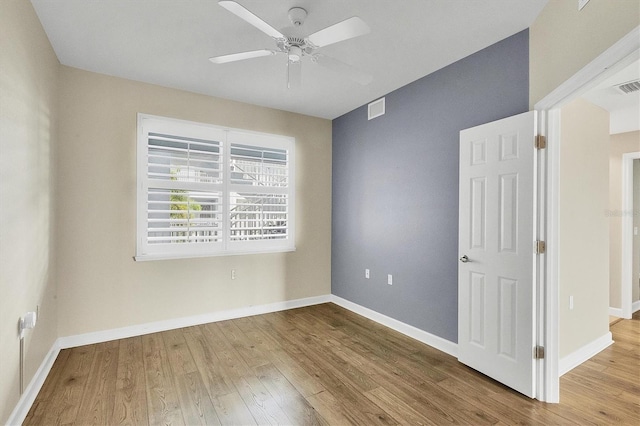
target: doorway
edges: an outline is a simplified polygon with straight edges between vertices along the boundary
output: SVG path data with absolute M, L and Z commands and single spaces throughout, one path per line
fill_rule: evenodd
M 633 218 L 633 200 L 629 198 L 633 192 L 633 156 L 626 156 L 640 151 L 640 77 L 640 60 L 636 60 L 620 70 L 604 78 L 601 82 L 584 94 L 582 98 L 608 112 L 610 120 L 609 131 L 610 136 L 609 163 L 609 204 L 605 215 L 609 223 L 609 257 L 610 261 L 609 268 L 609 314 L 615 318 L 630 318 L 633 310 L 631 306 L 633 301 L 638 299 L 632 296 L 632 288 L 637 293 L 636 285 L 632 286 L 632 276 L 637 277 L 637 261 L 632 252 L 633 244 L 632 226 Z
M 560 150 L 562 141 L 561 132 L 561 108 L 585 93 L 607 77 L 627 66 L 640 57 L 640 27 L 631 32 L 535 105 L 540 115 L 540 133 L 547 137 L 548 144 L 543 161 L 546 169 L 543 199 L 544 203 L 544 213 L 540 223 L 547 243 L 547 250 L 542 267 L 544 278 L 540 288 L 538 302 L 541 318 L 539 333 L 546 347 L 547 356 L 538 377 L 544 384 L 544 394 L 541 399 L 550 402 L 559 402 L 559 376 L 568 369 L 583 362 L 610 344 L 606 339 L 591 342 L 573 355 L 572 359 L 565 359 L 564 365 L 560 366 L 560 340 L 563 336 L 562 325 L 560 321 L 560 303 L 568 307 L 572 300 L 560 300 L 560 271 L 562 259 L 560 257 Z

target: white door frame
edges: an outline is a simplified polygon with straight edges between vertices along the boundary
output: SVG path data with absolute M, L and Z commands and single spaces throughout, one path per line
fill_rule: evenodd
M 559 86 L 536 104 L 533 108 L 538 111 L 539 133 L 547 137 L 547 147 L 541 155 L 542 176 L 540 200 L 540 235 L 547 243 L 546 253 L 540 260 L 539 268 L 541 279 L 538 284 L 538 300 L 539 312 L 538 331 L 539 341 L 545 348 L 545 359 L 538 362 L 538 392 L 537 399 L 548 402 L 559 402 L 559 285 L 558 281 L 559 247 L 559 172 L 560 150 L 560 110 L 562 106 L 578 97 L 596 85 L 605 75 L 621 69 L 637 59 L 640 46 L 640 26 L 636 28 Z
M 632 282 L 634 282 L 632 261 L 633 259 L 633 214 L 632 214 L 634 202 L 633 196 L 634 182 L 633 163 L 635 159 L 640 159 L 640 152 L 623 154 L 622 163 L 622 206 L 621 210 L 622 218 L 622 243 L 621 304 L 623 318 L 631 319 L 633 312 Z

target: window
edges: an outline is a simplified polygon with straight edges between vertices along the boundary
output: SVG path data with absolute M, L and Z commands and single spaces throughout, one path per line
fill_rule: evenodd
M 205 256 L 284 251 L 294 251 L 294 138 L 258 133 L 140 114 L 138 118 L 137 165 L 137 241 L 136 260 Z

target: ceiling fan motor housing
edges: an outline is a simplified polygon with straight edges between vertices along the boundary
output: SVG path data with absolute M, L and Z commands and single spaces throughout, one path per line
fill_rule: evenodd
M 299 7 L 294 7 L 289 10 L 288 15 L 290 20 L 294 26 L 301 26 L 304 22 L 306 18 L 308 12 L 304 9 Z

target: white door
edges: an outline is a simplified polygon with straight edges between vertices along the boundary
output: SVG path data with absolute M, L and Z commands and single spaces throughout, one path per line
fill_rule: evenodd
M 536 203 L 535 156 L 535 139 L 536 119 L 535 110 L 526 113 L 461 131 L 460 135 L 459 238 L 459 271 L 458 356 L 459 361 L 530 397 L 534 397 L 534 384 L 535 362 L 533 356 L 534 339 L 535 261 L 534 245 L 535 241 L 534 224 Z

